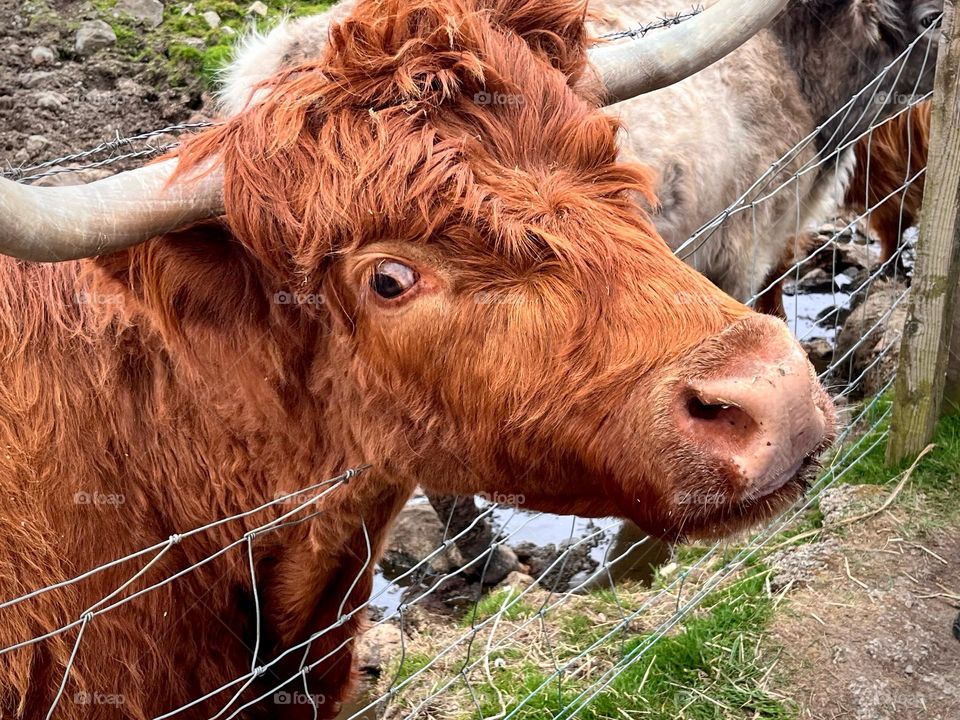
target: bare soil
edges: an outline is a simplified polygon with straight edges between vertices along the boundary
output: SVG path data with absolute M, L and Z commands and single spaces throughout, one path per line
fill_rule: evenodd
M 960 606 L 960 530 L 916 530 L 914 520 L 924 513 L 922 497 L 915 506 L 884 513 L 836 532 L 828 532 L 823 544 L 828 548 L 814 563 L 811 579 L 792 588 L 773 625 L 771 640 L 781 650 L 775 669 L 782 693 L 797 703 L 800 718 L 822 720 L 954 720 L 960 717 L 960 644 L 951 632 Z M 863 485 L 857 489 L 856 513 L 871 505 L 878 507 L 888 490 Z M 810 572 L 810 563 L 786 563 L 789 575 L 802 565 Z M 797 548 L 809 558 L 818 553 Z
M 0 0 L 0 21 L 4 25 L 0 42 L 0 168 L 12 168 L 33 164 L 96 145 L 105 140 L 153 130 L 189 119 L 203 103 L 200 78 L 180 78 L 181 86 L 172 87 L 161 63 L 138 60 L 138 46 L 149 41 L 145 34 L 83 58 L 75 52 L 76 29 L 81 21 L 99 17 L 92 3 L 56 0 L 46 3 L 39 0 Z M 56 60 L 38 65 L 30 55 L 38 45 L 54 50 Z

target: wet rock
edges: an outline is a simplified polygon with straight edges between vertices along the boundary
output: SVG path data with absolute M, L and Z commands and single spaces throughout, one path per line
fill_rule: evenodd
M 143 24 L 149 28 L 156 28 L 163 22 L 164 5 L 158 0 L 119 0 L 114 9 L 114 17 L 127 16 Z
M 202 17 L 210 29 L 217 29 L 221 23 L 221 17 L 214 11 L 210 10 L 202 13 Z
M 496 585 L 512 571 L 518 569 L 519 565 L 518 559 L 512 549 L 504 545 L 498 545 L 490 552 L 494 537 L 489 517 L 483 516 L 473 497 L 462 497 L 442 496 L 430 493 L 428 498 L 438 517 L 447 529 L 447 535 L 454 539 L 465 564 L 475 560 L 467 571 L 471 577 L 482 578 L 483 585 Z
M 541 586 L 549 590 L 566 591 L 571 587 L 571 581 L 576 577 L 586 578 L 591 576 L 600 564 L 589 555 L 592 547 L 589 543 L 576 543 L 567 541 L 556 546 L 552 544 L 538 546 L 532 543 L 521 543 L 514 548 L 518 559 L 529 567 L 529 574 L 536 579 Z
M 834 282 L 832 274 L 822 268 L 817 267 L 809 271 L 798 280 L 790 279 L 785 280 L 783 292 L 787 295 L 794 295 L 798 293 L 814 293 L 831 292 L 834 288 Z
M 829 367 L 833 359 L 834 351 L 832 344 L 824 338 L 815 338 L 801 343 L 815 369 L 818 374 L 825 372 Z
M 117 39 L 113 29 L 105 22 L 101 20 L 82 21 L 77 32 L 75 42 L 75 49 L 78 54 L 84 56 L 89 56 L 104 48 L 114 45 Z
M 905 289 L 900 283 L 889 281 L 880 281 L 870 287 L 865 299 L 847 317 L 837 339 L 836 358 L 849 354 L 837 370 L 840 375 L 839 380 L 851 382 L 863 376 L 852 394 L 856 397 L 875 394 L 883 387 L 895 371 L 898 359 L 901 336 L 907 313 L 907 303 L 901 297 Z
M 401 652 L 403 641 L 401 630 L 392 624 L 384 623 L 373 626 L 360 636 L 355 646 L 359 669 L 363 672 L 377 677 L 387 665 Z
M 387 579 L 393 579 L 419 565 L 425 572 L 448 573 L 462 565 L 462 557 L 456 547 L 452 544 L 425 563 L 422 562 L 444 544 L 445 527 L 440 521 L 432 507 L 428 505 L 408 505 L 400 514 L 392 527 L 385 551 L 380 561 L 380 566 Z
M 39 66 L 53 64 L 57 58 L 56 53 L 51 48 L 44 46 L 37 46 L 32 49 L 30 55 L 33 64 Z
M 824 328 L 833 329 L 839 329 L 849 316 L 851 311 L 849 307 L 841 305 L 842 306 L 830 306 L 825 308 L 816 315 L 816 323 Z

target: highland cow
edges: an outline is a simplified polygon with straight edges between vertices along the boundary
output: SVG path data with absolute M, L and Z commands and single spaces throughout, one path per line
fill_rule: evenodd
M 324 52 L 264 79 L 256 102 L 185 142 L 174 158 L 81 187 L 35 188 L 0 181 L 0 253 L 15 256 L 0 263 L 0 379 L 0 597 L 0 715 L 9 718 L 78 718 L 212 717 L 222 709 L 248 717 L 334 717 L 351 687 L 353 648 L 386 530 L 420 480 L 447 494 L 512 494 L 531 508 L 592 516 L 623 516 L 664 539 L 722 535 L 768 517 L 801 495 L 818 453 L 831 441 L 835 412 L 800 348 L 782 322 L 751 312 L 673 256 L 638 203 L 654 189 L 647 172 L 618 158 L 618 123 L 599 106 L 698 69 L 699 63 L 655 55 L 641 78 L 623 72 L 647 51 L 644 38 L 625 44 L 626 59 L 612 45 L 589 67 L 583 5 L 570 0 L 364 0 L 330 27 Z M 266 532 L 253 532 L 291 509 L 286 504 L 251 510 L 367 462 L 369 470 L 330 487 L 309 507 Z M 760 2 L 729 4 L 703 19 L 743 41 L 770 17 L 751 13 Z M 162 552 L 119 564 L 110 561 L 173 537 Z M 278 704 L 274 690 L 304 693 L 312 703 Z M 128 600 L 109 612 L 95 613 L 105 600 Z M 702 32 L 711 53 L 729 46 Z M 514 102 L 478 102 L 496 94 Z

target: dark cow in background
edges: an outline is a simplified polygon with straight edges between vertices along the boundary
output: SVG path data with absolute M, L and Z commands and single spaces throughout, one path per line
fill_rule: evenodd
M 848 111 L 833 116 L 923 32 L 942 12 L 942 0 L 797 0 L 765 31 L 720 62 L 676 85 L 644 96 L 643 102 L 629 101 L 613 107 L 625 126 L 623 157 L 652 167 L 659 173 L 657 229 L 672 248 L 681 246 L 701 226 L 713 219 L 806 136 L 817 134 L 814 140 L 746 201 L 771 191 L 817 157 L 824 158 L 879 120 L 905 107 L 914 93 L 932 90 L 937 36 L 934 31 L 916 47 L 903 67 L 894 67 L 884 80 L 860 96 Z M 834 214 L 855 166 L 853 148 L 847 148 L 837 157 L 792 181 L 773 197 L 729 219 L 682 255 L 723 289 L 743 301 L 765 287 L 799 231 Z M 615 4 L 621 25 L 687 8 L 685 0 L 640 0 Z
M 206 718 L 249 702 L 245 717 L 334 717 L 351 684 L 353 644 L 386 530 L 421 478 L 433 478 L 439 492 L 513 494 L 533 508 L 589 516 L 624 516 L 661 537 L 716 536 L 764 519 L 798 498 L 835 425 L 832 405 L 786 325 L 738 304 L 673 256 L 638 203 L 654 190 L 646 170 L 618 159 L 618 122 L 598 109 L 602 98 L 621 99 L 699 68 L 686 57 L 675 63 L 642 38 L 606 51 L 589 69 L 583 5 L 569 0 L 367 0 L 332 27 L 323 53 L 266 79 L 258 102 L 186 142 L 176 158 L 79 188 L 35 188 L 0 181 L 0 252 L 21 259 L 0 261 L 0 492 L 0 598 L 57 585 L 0 610 L 0 716 L 44 718 L 57 697 L 59 718 L 150 718 L 211 695 L 179 715 Z M 113 559 L 306 488 L 367 461 L 373 465 L 268 532 L 245 535 L 292 509 L 283 503 L 179 539 L 158 555 L 110 566 Z M 735 2 L 701 16 L 712 30 L 672 36 L 693 54 L 697 37 L 714 53 L 754 33 L 770 0 Z M 118 600 L 210 557 L 215 559 L 106 613 L 91 615 L 105 598 Z M 302 691 L 314 704 L 274 704 L 272 690 Z M 83 617 L 72 630 L 9 650 Z M 639 78 L 627 71 L 639 56 L 654 70 Z

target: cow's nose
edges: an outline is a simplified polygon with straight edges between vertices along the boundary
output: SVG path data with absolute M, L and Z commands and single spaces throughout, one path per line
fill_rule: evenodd
M 775 491 L 796 475 L 806 459 L 833 431 L 833 411 L 831 402 L 821 387 L 804 352 L 782 322 L 769 317 L 751 316 L 729 329 L 719 339 L 728 347 L 721 357 L 713 356 L 719 367 L 681 383 L 677 407 L 679 428 L 698 449 L 703 460 L 719 463 L 733 471 L 737 487 L 733 489 L 739 500 L 759 498 Z

